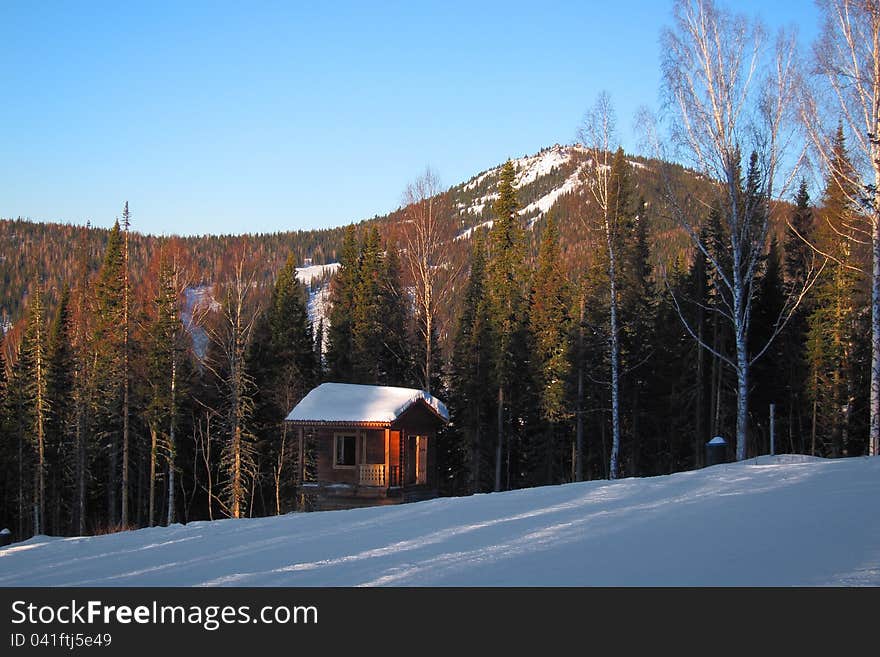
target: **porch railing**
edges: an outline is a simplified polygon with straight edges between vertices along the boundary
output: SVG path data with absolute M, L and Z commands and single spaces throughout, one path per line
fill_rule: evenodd
M 366 486 L 376 486 L 381 487 L 386 486 L 385 464 L 361 464 L 359 467 L 359 484 Z

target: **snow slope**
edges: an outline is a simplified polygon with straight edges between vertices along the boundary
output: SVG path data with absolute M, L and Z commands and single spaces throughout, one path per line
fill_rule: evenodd
M 430 501 L 390 507 L 289 515 L 273 518 L 198 522 L 89 538 L 35 538 L 0 550 L 0 586 L 25 585 L 279 585 L 309 586 L 400 585 L 651 585 L 880 585 L 880 458 L 822 459 L 789 456 L 754 460 L 661 477 L 592 482 Z
M 323 265 L 311 265 L 307 267 L 296 268 L 297 278 L 306 286 L 308 294 L 307 310 L 309 318 L 315 328 L 322 322 L 325 330 L 329 329 L 330 294 L 329 277 L 335 274 L 341 264 L 337 262 Z

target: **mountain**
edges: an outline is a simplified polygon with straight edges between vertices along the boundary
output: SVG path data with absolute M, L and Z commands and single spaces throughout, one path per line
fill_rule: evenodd
M 64 280 L 75 285 L 85 267 L 91 275 L 100 265 L 109 230 L 55 223 L 37 223 L 19 219 L 1 219 L 0 242 L 5 247 L 0 255 L 0 326 L 5 332 L 23 317 L 23 309 L 38 280 L 43 283 L 50 311 L 56 301 Z M 131 268 L 136 287 L 150 276 L 150 263 L 162 246 L 175 242 L 190 255 L 192 288 L 204 291 L 228 272 L 237 253 L 251 258 L 258 285 L 267 289 L 291 252 L 297 263 L 313 267 L 335 262 L 342 244 L 343 227 L 327 229 L 292 231 L 264 234 L 218 235 L 164 238 L 131 231 Z M 592 164 L 582 146 L 556 144 L 539 152 L 514 159 L 520 214 L 529 229 L 530 251 L 534 257 L 544 220 L 552 212 L 560 228 L 562 260 L 574 274 L 583 269 L 591 258 L 593 239 L 580 218 L 590 200 L 579 189 L 579 175 Z M 450 252 L 453 266 L 461 265 L 469 255 L 468 241 L 475 229 L 492 225 L 491 207 L 501 168 L 500 164 L 450 188 L 444 193 L 452 210 L 447 218 L 454 244 Z M 656 262 L 667 262 L 688 250 L 687 236 L 660 215 L 649 211 L 660 204 L 660 163 L 634 155 L 627 158 L 634 169 L 636 194 L 644 200 L 648 213 L 646 220 Z M 307 273 L 313 319 L 323 318 L 326 304 L 326 281 L 333 268 Z M 358 226 L 378 225 L 386 239 L 399 239 L 400 208 L 386 215 L 360 221 Z M 694 175 L 685 176 L 693 186 L 701 184 Z M 136 208 L 132 208 L 136 228 Z
M 576 483 L 356 510 L 288 514 L 268 518 L 193 522 L 93 537 L 55 538 L 39 536 L 0 549 L 0 586 L 698 586 L 880 586 L 880 520 L 875 507 L 880 490 L 880 459 L 864 457 L 829 460 L 785 454 L 658 477 Z

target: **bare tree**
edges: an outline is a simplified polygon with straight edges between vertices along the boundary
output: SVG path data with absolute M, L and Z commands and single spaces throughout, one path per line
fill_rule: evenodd
M 723 355 L 701 340 L 680 311 L 680 317 L 690 335 L 704 347 L 733 368 L 737 375 L 736 460 L 745 459 L 747 448 L 749 367 L 764 353 L 803 295 L 803 291 L 793 296 L 778 319 L 771 340 L 749 353 L 748 342 L 754 284 L 765 250 L 774 193 L 782 196 L 794 177 L 794 165 L 786 178 L 780 174 L 795 133 L 789 126 L 787 108 L 791 107 L 796 84 L 794 39 L 781 32 L 774 42 L 768 40 L 761 24 L 718 8 L 712 0 L 678 0 L 674 5 L 674 26 L 663 31 L 663 70 L 667 100 L 671 115 L 671 138 L 684 162 L 712 182 L 715 197 L 708 204 L 675 187 L 668 175 L 665 180 L 666 201 L 672 214 L 714 271 L 723 299 L 716 310 L 732 326 L 735 343 L 735 356 Z M 729 264 L 725 265 L 701 238 L 695 208 L 713 207 L 720 212 Z M 747 180 L 743 182 L 743 155 L 752 153 Z
M 611 395 L 612 441 L 609 470 L 609 479 L 616 479 L 619 473 L 620 427 L 620 342 L 618 312 L 618 298 L 619 256 L 617 249 L 621 218 L 619 205 L 614 201 L 618 196 L 614 187 L 620 183 L 612 174 L 612 150 L 615 146 L 615 116 L 609 94 L 601 91 L 592 109 L 588 112 L 578 136 L 589 154 L 590 161 L 582 171 L 582 179 L 597 207 L 598 220 L 606 250 L 610 316 L 609 325 L 609 350 L 611 370 Z
M 869 455 L 880 455 L 880 202 L 877 195 L 880 188 L 880 2 L 876 0 L 820 0 L 819 5 L 824 19 L 822 32 L 814 48 L 814 58 L 820 83 L 805 95 L 802 107 L 802 121 L 819 162 L 834 178 L 842 181 L 841 189 L 847 192 L 852 206 L 864 208 L 865 225 L 847 226 L 845 231 L 835 231 L 844 239 L 869 244 L 871 249 L 871 347 Z M 830 125 L 841 121 L 850 139 L 854 167 L 846 171 L 837 170 L 832 148 L 834 131 Z
M 207 364 L 220 379 L 225 393 L 226 438 L 221 459 L 221 465 L 227 476 L 225 484 L 226 500 L 225 507 L 229 515 L 234 518 L 241 517 L 248 500 L 249 486 L 257 475 L 252 435 L 249 430 L 248 423 L 253 410 L 252 394 L 254 383 L 246 367 L 246 353 L 260 307 L 252 299 L 257 284 L 254 270 L 247 271 L 244 257 L 235 259 L 231 278 L 226 282 L 218 326 L 208 328 L 207 333 L 218 349 L 222 361 L 217 369 Z
M 421 371 L 423 388 L 430 393 L 432 379 L 437 373 L 432 371 L 434 356 L 434 338 L 437 330 L 438 310 L 449 297 L 453 275 L 448 269 L 450 265 L 449 248 L 451 237 L 448 230 L 446 198 L 442 193 L 438 177 L 429 167 L 425 172 L 408 186 L 404 194 L 405 211 L 402 226 L 407 266 L 414 285 L 416 306 L 418 315 L 417 330 L 424 347 Z

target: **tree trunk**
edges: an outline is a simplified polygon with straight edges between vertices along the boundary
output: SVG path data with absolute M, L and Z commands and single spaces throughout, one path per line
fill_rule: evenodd
M 472 494 L 480 491 L 480 473 L 481 451 L 481 439 L 480 422 L 475 423 L 475 429 L 473 435 L 473 440 L 471 448 L 472 451 L 471 490 Z
M 430 291 L 426 290 L 425 318 L 426 326 L 426 344 L 425 377 L 424 388 L 429 394 L 432 392 L 431 388 L 432 366 L 432 341 L 433 319 L 432 314 L 434 309 L 429 309 L 430 303 Z
M 494 491 L 497 492 L 501 490 L 502 474 L 502 463 L 504 436 L 504 392 L 503 385 L 499 385 L 498 392 L 497 425 L 497 434 L 498 436 L 496 448 L 495 471 Z
M 609 479 L 617 479 L 619 472 L 620 426 L 619 385 L 619 344 L 616 291 L 616 266 L 615 255 L 609 230 L 608 235 L 610 292 L 611 297 L 610 312 L 610 322 L 611 334 L 610 338 L 611 362 L 612 426 L 612 443 L 609 470 Z
M 204 453 L 205 462 L 208 500 L 208 506 L 209 520 L 213 520 L 213 506 L 214 502 L 213 487 L 213 478 L 211 470 L 211 446 L 210 423 L 210 414 L 206 412 L 205 448 Z
M 155 482 L 157 447 L 157 433 L 155 425 L 151 421 L 150 428 L 150 436 L 151 440 L 150 459 L 149 473 L 148 514 L 147 524 L 150 528 L 154 526 L 155 508 Z
M 880 455 L 880 212 L 875 208 L 872 229 L 872 252 L 871 333 L 872 346 L 870 388 L 870 422 L 868 454 L 872 456 Z M 875 163 L 875 181 L 876 189 L 880 190 L 880 163 Z M 875 197 L 875 204 L 879 202 Z
M 171 400 L 168 461 L 168 481 L 167 520 L 166 524 L 170 526 L 175 520 L 175 476 L 176 454 L 176 440 L 175 436 L 176 414 L 176 352 L 172 352 L 172 359 L 171 386 Z
M 697 349 L 697 358 L 695 416 L 695 432 L 693 448 L 693 466 L 698 469 L 702 464 L 703 448 L 703 443 L 707 441 L 704 424 L 705 416 L 704 402 L 705 386 L 704 380 L 705 360 L 705 351 L 699 343 Z M 704 312 L 701 305 L 698 311 L 698 342 L 702 343 L 704 339 Z
M 40 506 L 38 490 L 39 492 L 39 473 L 35 468 L 34 472 L 33 493 L 33 509 L 32 513 L 33 517 L 33 533 L 35 536 L 40 534 Z
M 85 414 L 82 406 L 82 402 L 77 403 L 76 456 L 76 484 L 77 488 L 76 505 L 76 530 L 79 536 L 85 535 L 85 466 L 86 462 L 84 429 L 83 424 L 85 420 Z
M 126 362 L 123 404 L 122 470 L 121 511 L 121 523 L 123 528 L 127 528 L 129 516 L 128 512 L 129 502 L 128 498 L 129 478 L 129 393 L 127 366 Z
M 578 363 L 577 386 L 576 415 L 575 473 L 574 479 L 578 482 L 583 481 L 583 441 L 584 429 L 583 425 L 584 383 L 584 356 L 583 352 L 584 332 L 583 327 L 585 312 L 585 300 L 582 293 L 580 301 L 578 337 Z
M 23 444 L 24 442 L 23 431 L 19 426 L 18 439 L 18 529 L 18 537 L 23 538 L 24 534 L 25 505 L 24 498 L 24 472 L 23 467 L 24 463 L 23 456 Z M 22 415 L 19 411 L 18 417 L 20 423 Z
M 274 469 L 275 509 L 276 515 L 281 515 L 280 506 L 280 489 L 281 477 L 283 469 L 286 444 L 287 423 L 283 421 L 281 429 L 282 433 L 280 450 L 278 455 L 278 459 Z
M 41 316 L 36 319 L 36 360 L 35 364 L 36 370 L 36 413 L 37 455 L 38 459 L 34 484 L 34 522 L 35 534 L 42 534 L 45 530 L 45 424 L 44 424 L 46 409 L 45 388 L 45 369 L 43 361 L 43 336 L 41 324 Z
M 744 331 L 738 331 L 736 343 L 737 359 L 737 407 L 736 430 L 736 460 L 740 461 L 746 458 L 747 425 L 748 417 L 748 372 L 749 366 Z
M 242 485 L 241 478 L 241 428 L 239 424 L 234 427 L 233 442 L 233 463 L 232 502 L 232 518 L 241 518 Z

